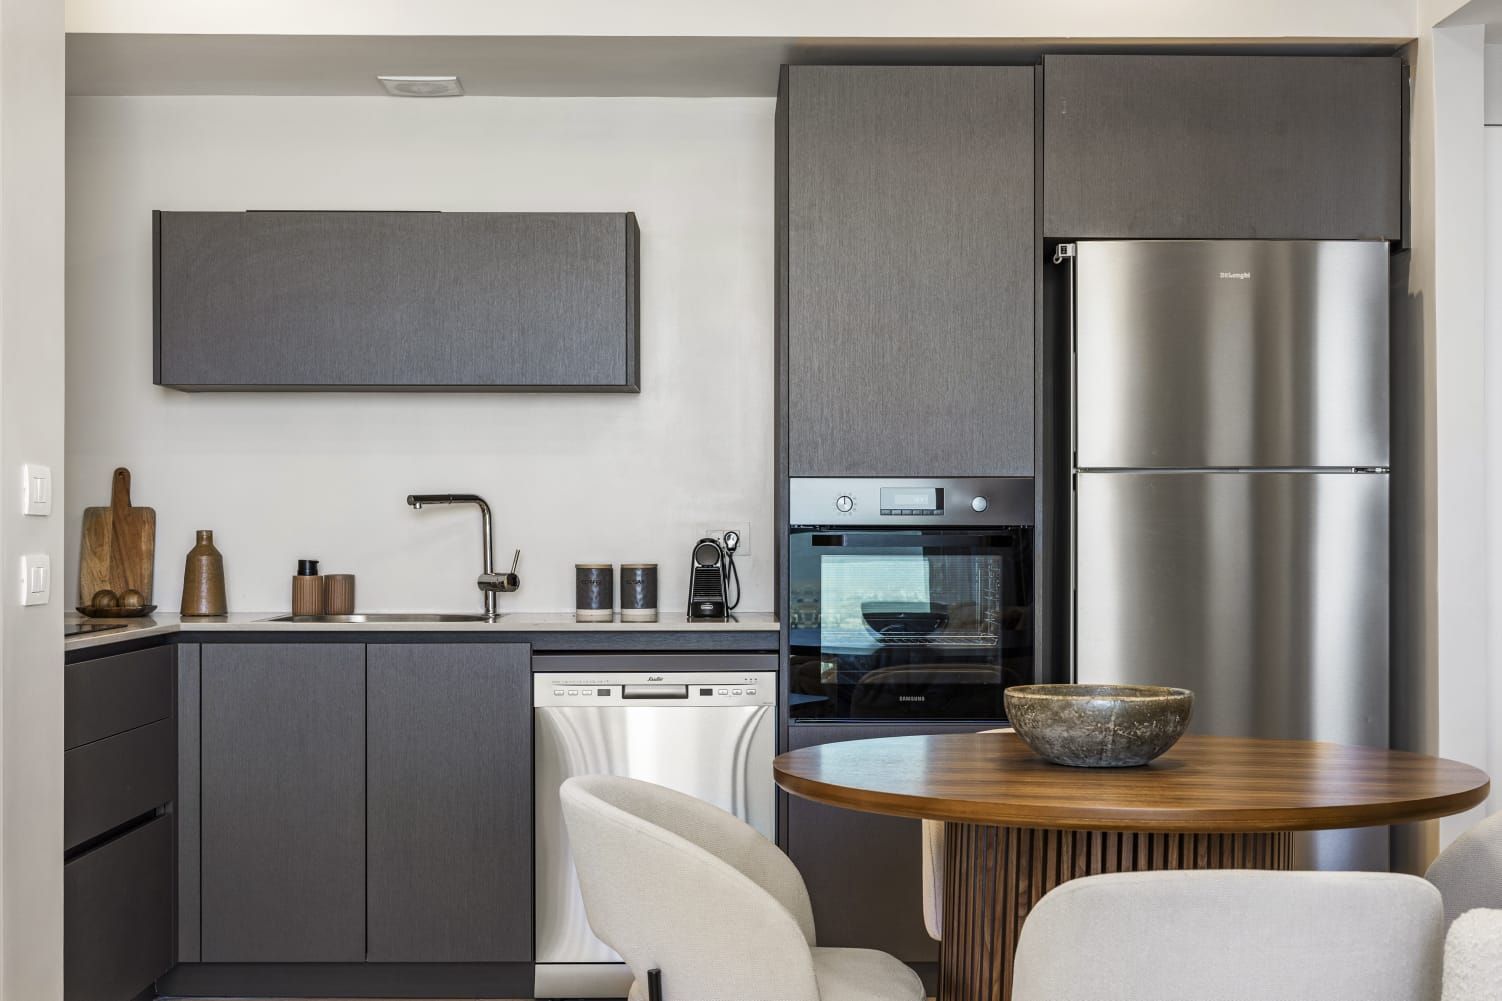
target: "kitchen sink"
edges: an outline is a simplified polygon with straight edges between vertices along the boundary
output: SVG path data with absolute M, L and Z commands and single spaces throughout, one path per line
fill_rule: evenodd
M 285 615 L 272 618 L 266 621 L 301 623 L 398 623 L 484 622 L 488 620 L 484 614 L 432 613 L 368 613 L 366 614 L 332 615 Z

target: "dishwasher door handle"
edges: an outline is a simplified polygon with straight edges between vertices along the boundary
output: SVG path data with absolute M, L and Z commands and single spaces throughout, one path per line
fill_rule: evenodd
M 639 684 L 637 685 L 623 685 L 622 690 L 622 699 L 687 699 L 689 695 L 688 685 L 650 684 Z

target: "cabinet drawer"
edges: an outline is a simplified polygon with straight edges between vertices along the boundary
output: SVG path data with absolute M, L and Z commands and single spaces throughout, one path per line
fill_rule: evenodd
M 173 800 L 175 788 L 175 728 L 169 718 L 65 752 L 65 848 L 70 848 Z
M 130 1001 L 172 966 L 172 842 L 170 820 L 162 816 L 66 864 L 65 877 L 64 1001 Z
M 65 667 L 65 748 L 69 749 L 168 717 L 172 714 L 174 658 L 172 647 L 164 646 L 76 663 Z

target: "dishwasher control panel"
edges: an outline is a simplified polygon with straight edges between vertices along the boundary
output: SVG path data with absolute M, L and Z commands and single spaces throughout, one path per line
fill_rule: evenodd
M 578 674 L 544 673 L 534 675 L 534 707 L 605 707 L 668 706 L 677 707 L 770 706 L 776 703 L 776 672 L 644 672 Z

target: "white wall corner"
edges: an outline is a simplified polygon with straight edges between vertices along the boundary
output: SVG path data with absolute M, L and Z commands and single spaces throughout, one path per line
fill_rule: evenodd
M 58 567 L 63 560 L 62 516 L 28 517 L 22 513 L 21 466 L 31 461 L 63 470 L 63 402 L 64 46 L 61 0 L 0 0 L 0 377 L 0 656 L 0 953 L 0 997 L 9 1001 L 55 1001 L 63 996 L 63 727 L 62 604 L 55 595 L 50 604 L 21 608 L 19 570 L 22 553 L 44 553 Z M 54 481 L 54 498 L 62 499 L 61 477 Z
M 1485 556 L 1492 547 L 1488 497 L 1485 314 L 1486 245 L 1484 148 L 1485 28 L 1479 24 L 1434 29 L 1429 71 L 1433 113 L 1432 183 L 1433 213 L 1432 239 L 1435 451 L 1437 710 L 1437 750 L 1442 755 L 1496 771 L 1492 749 L 1492 675 L 1488 620 L 1494 605 L 1492 578 L 1499 572 Z M 1441 822 L 1441 840 L 1446 843 L 1480 817 L 1480 809 Z

